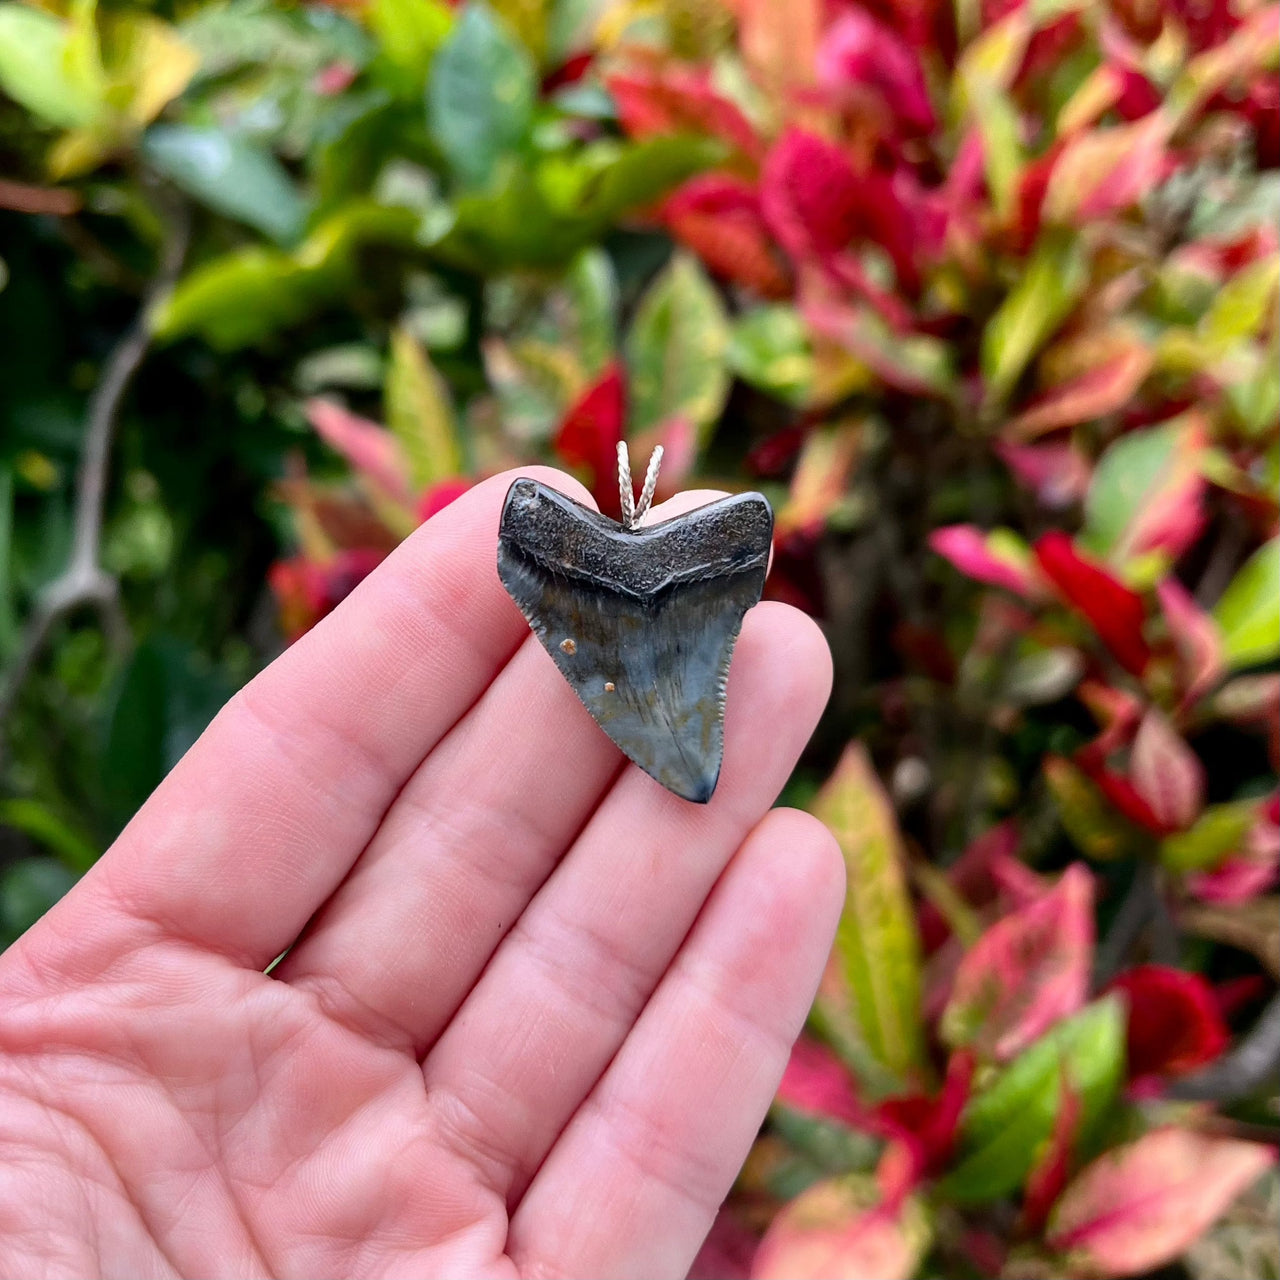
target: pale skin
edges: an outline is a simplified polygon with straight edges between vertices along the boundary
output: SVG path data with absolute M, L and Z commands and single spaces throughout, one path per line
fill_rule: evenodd
M 487 481 L 432 519 L 335 611 L 232 700 L 96 866 L 61 903 L 0 958 L 0 1275 L 19 1276 L 683 1277 L 761 1123 L 821 974 L 843 896 L 842 860 L 828 832 L 804 813 L 770 809 L 829 693 L 829 656 L 816 626 L 788 606 L 764 603 L 748 614 L 731 668 L 722 781 L 707 807 L 678 800 L 621 758 L 559 677 L 496 579 L 494 537 L 510 474 Z M 586 500 L 571 478 L 537 468 L 523 471 Z M 682 510 L 715 495 L 681 497 Z

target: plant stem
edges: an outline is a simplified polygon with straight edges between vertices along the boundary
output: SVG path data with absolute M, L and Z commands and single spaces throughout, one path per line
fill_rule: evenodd
M 1280 1069 L 1280 992 L 1276 992 L 1249 1033 L 1231 1053 L 1220 1059 L 1202 1073 L 1170 1085 L 1168 1096 L 1179 1100 L 1227 1103 L 1246 1097 L 1255 1091 Z
M 110 462 L 120 408 L 126 392 L 150 345 L 148 315 L 153 305 L 172 288 L 183 266 L 189 239 L 189 215 L 184 207 L 171 218 L 155 275 L 134 320 L 108 358 L 88 404 L 82 452 L 77 473 L 72 547 L 66 568 L 42 590 L 28 618 L 7 675 L 0 689 L 0 726 L 6 722 L 27 679 L 57 622 L 82 605 L 99 609 L 106 629 L 118 638 L 125 628 L 119 609 L 117 580 L 100 565 L 101 538 Z

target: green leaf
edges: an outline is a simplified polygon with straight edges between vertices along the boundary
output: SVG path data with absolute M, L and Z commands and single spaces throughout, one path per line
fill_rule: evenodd
M 1213 610 L 1213 616 L 1223 636 L 1225 659 L 1232 668 L 1251 666 L 1280 656 L 1280 536 L 1265 544 L 1240 569 Z
M 217 257 L 187 275 L 150 315 L 151 332 L 162 342 L 197 334 L 219 350 L 232 350 L 258 343 L 277 330 L 297 322 L 311 310 L 315 300 L 313 275 L 286 253 L 254 246 Z
M 78 873 L 87 870 L 96 860 L 100 851 L 81 830 L 49 808 L 45 803 L 34 798 L 20 797 L 0 800 L 0 824 L 21 831 L 61 859 L 69 869 Z
M 151 317 L 152 332 L 163 342 L 197 333 L 218 349 L 232 350 L 264 341 L 281 329 L 287 328 L 351 288 L 358 266 L 358 251 L 363 245 L 377 243 L 405 249 L 413 245 L 418 219 L 411 210 L 360 199 L 348 202 L 319 224 L 293 254 L 252 245 L 207 262 L 181 280 L 171 295 L 157 306 Z
M 469 192 L 456 199 L 453 220 L 432 248 L 439 257 L 487 277 L 505 269 L 562 267 L 580 250 L 599 239 L 631 208 L 648 203 L 721 154 L 719 145 L 688 135 L 672 135 L 632 145 L 598 144 L 574 155 L 546 157 L 539 165 L 513 164 L 502 165 L 490 190 Z
M 863 748 L 851 745 L 813 803 L 813 812 L 831 829 L 843 851 L 847 869 L 847 892 L 836 941 L 836 952 L 863 1042 L 880 1065 L 905 1084 L 924 1062 L 919 942 L 905 876 L 905 859 L 893 811 Z
M 626 342 L 631 394 L 631 431 L 637 433 L 677 416 L 694 423 L 703 444 L 709 436 L 725 403 L 730 383 L 727 362 L 729 335 L 728 319 L 718 293 L 696 260 L 684 253 L 677 254 L 642 297 Z
M 142 158 L 191 196 L 217 212 L 245 223 L 281 244 L 293 244 L 302 233 L 307 211 L 303 200 L 286 171 L 268 150 L 220 129 L 163 124 L 150 129 L 143 138 Z
M 1010 294 L 984 330 L 980 360 L 989 404 L 1004 401 L 1033 357 L 1067 317 L 1084 290 L 1088 280 L 1088 258 L 1080 237 L 1056 231 L 1042 235 Z
M 1113 996 L 1095 1002 L 1053 1028 L 1003 1070 L 967 1105 L 960 1122 L 961 1157 L 939 1189 L 960 1205 L 984 1203 L 1012 1193 L 1023 1183 L 1053 1132 L 1064 1080 L 1082 1098 L 1081 1134 L 1093 1133 L 1118 1093 L 1124 1076 L 1126 1020 L 1122 1003 Z
M 790 306 L 779 304 L 755 307 L 742 314 L 734 325 L 727 353 L 727 360 L 731 369 L 746 382 L 794 406 L 804 405 L 811 392 L 814 376 L 814 361 L 807 328 L 796 310 Z
M 1274 315 L 1277 287 L 1280 283 L 1280 257 L 1270 255 L 1245 267 L 1230 278 L 1216 293 L 1212 304 L 1198 326 L 1200 335 L 1214 355 L 1224 355 L 1235 345 L 1254 336 Z
M 1081 770 L 1062 756 L 1049 756 L 1043 763 L 1044 777 L 1064 829 L 1078 849 L 1088 857 L 1102 862 L 1142 852 L 1143 836 L 1118 814 Z
M 496 162 L 516 149 L 528 133 L 538 84 L 532 60 L 483 3 L 469 4 L 433 62 L 427 87 L 427 115 L 429 128 L 459 182 L 467 186 L 484 186 L 492 175 Z
M 422 92 L 433 57 L 448 36 L 454 24 L 454 12 L 440 0 L 373 0 L 364 11 L 366 21 L 378 40 L 386 65 L 381 78 L 401 97 L 414 96 Z
M 460 473 L 462 467 L 461 450 L 446 387 L 420 343 L 411 333 L 401 327 L 393 333 L 385 394 L 387 425 L 401 443 L 409 463 L 411 484 L 417 492 L 440 480 Z
M 594 247 L 582 251 L 574 258 L 565 274 L 564 284 L 571 303 L 573 314 L 571 343 L 576 349 L 586 376 L 595 379 L 615 352 L 617 339 L 618 288 L 611 260 L 601 248 Z
M 63 128 L 83 127 L 92 122 L 101 104 L 81 77 L 74 75 L 70 31 L 67 25 L 51 14 L 24 3 L 0 3 L 0 89 L 47 125 Z
M 7 946 L 35 923 L 75 884 L 77 876 L 62 864 L 47 857 L 34 857 L 20 860 L 7 867 L 0 875 L 0 947 Z
M 222 675 L 207 665 L 207 660 L 180 641 L 168 636 L 155 636 L 137 647 L 117 686 L 101 756 L 102 788 L 117 818 L 122 822 L 130 817 L 200 735 L 232 692 Z
M 1217 866 L 1228 855 L 1241 849 L 1246 835 L 1257 819 L 1257 800 L 1247 800 L 1209 806 L 1189 829 L 1166 837 L 1160 844 L 1160 862 L 1171 870 L 1184 873 L 1210 869 Z

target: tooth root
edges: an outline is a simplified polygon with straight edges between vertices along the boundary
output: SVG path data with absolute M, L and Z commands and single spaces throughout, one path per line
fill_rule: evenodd
M 602 729 L 634 763 L 676 795 L 702 804 L 710 799 L 718 780 L 723 752 L 724 701 L 730 658 L 745 612 L 761 598 L 773 525 L 767 501 L 755 493 L 726 499 L 647 528 L 632 532 L 537 482 L 523 478 L 513 485 L 503 510 L 497 565 L 501 580 L 561 672 Z

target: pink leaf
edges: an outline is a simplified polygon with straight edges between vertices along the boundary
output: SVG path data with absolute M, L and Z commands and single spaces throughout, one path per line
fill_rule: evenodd
M 985 1056 L 1004 1061 L 1015 1056 L 1058 1021 L 1080 1009 L 1086 996 L 1093 948 L 1093 881 L 1085 866 L 1077 863 L 1069 867 L 1049 893 L 998 921 L 987 929 L 962 960 L 940 1028 L 944 1039 L 951 1044 L 969 1044 Z
M 1141 597 L 1106 571 L 1080 554 L 1066 533 L 1054 531 L 1040 538 L 1033 547 L 1039 567 L 1057 588 L 1064 600 L 1088 620 L 1102 641 L 1126 670 L 1136 675 L 1144 673 L 1151 654 L 1143 635 L 1145 608 Z
M 1157 584 L 1156 593 L 1171 636 L 1179 656 L 1184 685 L 1184 702 L 1193 703 L 1217 682 L 1224 669 L 1221 634 L 1212 616 L 1202 609 L 1177 579 L 1170 577 Z
M 776 1096 L 777 1102 L 790 1109 L 835 1120 L 853 1127 L 868 1127 L 869 1113 L 857 1098 L 849 1071 L 831 1051 L 807 1036 L 802 1036 L 794 1046 Z
M 1206 782 L 1203 765 L 1159 709 L 1150 708 L 1139 726 L 1130 757 L 1130 777 L 1137 792 L 1145 800 L 1160 823 L 1167 831 L 1184 830 L 1192 824 L 1203 808 Z
M 308 419 L 319 436 L 328 444 L 343 455 L 355 470 L 365 476 L 387 496 L 396 501 L 408 503 L 410 499 L 409 467 L 399 442 L 391 431 L 377 423 L 354 414 L 342 406 L 331 401 L 316 398 L 308 401 L 305 407 Z
M 929 1231 L 920 1206 L 909 1198 L 897 1214 L 879 1203 L 879 1192 L 874 1179 L 861 1175 L 849 1175 L 816 1183 L 783 1208 L 769 1228 L 757 1251 L 752 1271 L 753 1280 L 910 1280 L 928 1243 Z
M 1229 856 L 1217 867 L 1188 877 L 1188 886 L 1196 896 L 1208 902 L 1226 904 L 1247 902 L 1270 888 L 1280 875 L 1280 824 L 1277 819 L 1278 796 L 1274 795 L 1266 802 L 1259 805 L 1257 815 L 1245 838 L 1243 848 L 1237 853 Z
M 1050 176 L 1044 204 L 1044 215 L 1047 220 L 1076 226 L 1080 220 L 1101 219 L 1130 208 L 1150 192 L 1168 174 L 1172 161 L 1166 147 L 1174 126 L 1172 117 L 1159 110 L 1138 121 L 1106 129 L 1082 131 L 1069 139 Z
M 1023 597 L 1034 598 L 1040 594 L 1041 587 L 1028 555 L 1019 549 L 1016 542 L 1006 538 L 996 538 L 972 525 L 954 525 L 935 530 L 928 539 L 930 547 L 949 561 L 964 574 L 980 582 L 1005 588 Z
M 1275 1151 L 1259 1144 L 1204 1134 L 1176 1127 L 1164 1127 L 1113 1151 L 1086 1167 L 1065 1191 L 1049 1220 L 1048 1244 L 1071 1257 L 1073 1268 L 1105 1276 L 1127 1276 L 1155 1269 L 1181 1255 L 1229 1206 L 1234 1199 L 1275 1163 Z
M 856 101 L 859 91 L 875 93 L 888 109 L 887 127 L 891 132 L 896 125 L 918 133 L 928 132 L 935 126 L 935 118 L 919 62 L 914 51 L 890 29 L 861 8 L 846 8 L 831 24 L 818 50 L 816 64 L 819 83 L 839 99 Z
M 1051 510 L 1069 507 L 1081 501 L 1088 489 L 1091 473 L 1090 463 L 1072 441 L 1034 446 L 997 442 L 994 449 L 1022 484 L 1033 491 L 1040 502 Z
M 1048 391 L 1004 428 L 1009 434 L 1022 439 L 1029 439 L 1054 430 L 1092 420 L 1114 412 L 1128 404 L 1154 365 L 1154 351 L 1148 346 L 1137 342 L 1087 372 Z

